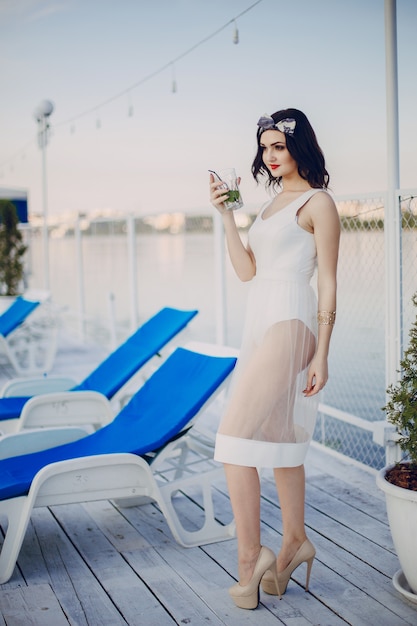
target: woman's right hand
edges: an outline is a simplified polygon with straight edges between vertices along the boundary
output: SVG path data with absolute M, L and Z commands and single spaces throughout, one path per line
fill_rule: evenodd
M 251 280 L 256 272 L 256 264 L 253 254 L 250 249 L 245 247 L 241 239 L 234 216 L 234 211 L 226 209 L 224 202 L 228 197 L 227 189 L 222 188 L 223 182 L 220 180 L 215 180 L 214 174 L 210 174 L 210 181 L 209 185 L 210 193 L 210 201 L 223 217 L 223 222 L 224 230 L 226 235 L 228 252 L 233 266 L 238 277 L 243 281 Z M 240 182 L 240 177 L 238 177 L 238 185 Z
M 227 212 L 224 202 L 228 197 L 227 191 L 224 187 L 224 183 L 221 181 L 214 178 L 213 174 L 210 173 L 209 187 L 210 191 L 210 201 L 215 208 L 222 214 Z

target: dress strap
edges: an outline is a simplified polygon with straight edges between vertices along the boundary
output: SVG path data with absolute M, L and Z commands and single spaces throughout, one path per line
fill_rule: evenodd
M 296 213 L 307 203 L 310 198 L 318 192 L 326 191 L 324 189 L 320 188 L 315 188 L 307 191 L 303 194 L 296 200 L 294 202 L 295 211 Z

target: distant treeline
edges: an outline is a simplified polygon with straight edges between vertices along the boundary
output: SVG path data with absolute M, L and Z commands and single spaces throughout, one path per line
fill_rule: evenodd
M 367 230 L 371 231 L 378 230 L 384 230 L 384 218 L 376 218 L 366 219 L 355 216 L 354 217 L 346 216 L 341 216 L 341 222 L 343 230 L 349 231 L 362 230 Z M 417 229 L 417 216 L 412 212 L 407 211 L 402 213 L 402 229 Z

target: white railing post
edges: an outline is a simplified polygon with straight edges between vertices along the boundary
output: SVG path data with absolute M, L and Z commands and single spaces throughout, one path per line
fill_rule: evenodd
M 399 142 L 398 119 L 398 85 L 397 50 L 396 0 L 385 0 L 385 34 L 386 56 L 386 96 L 387 118 L 387 178 L 388 184 L 384 224 L 386 253 L 386 386 L 397 381 L 402 349 L 402 278 L 401 255 L 401 212 L 399 204 Z
M 110 348 L 112 351 L 116 349 L 118 344 L 117 338 L 116 323 L 115 298 L 114 292 L 108 292 L 108 306 L 109 320 L 110 342 Z
M 85 330 L 84 326 L 85 316 L 85 300 L 84 275 L 81 229 L 80 224 L 80 217 L 78 213 L 76 220 L 75 227 L 76 260 L 77 274 L 78 300 L 78 326 L 80 335 L 83 341 L 85 337 Z
M 42 153 L 42 185 L 43 207 L 43 244 L 44 266 L 44 286 L 46 290 L 50 290 L 50 278 L 49 255 L 49 239 L 48 216 L 48 199 L 47 178 L 46 155 L 46 134 L 43 140 L 41 149 Z M 47 133 L 47 129 L 43 132 Z
M 128 258 L 129 286 L 130 284 L 130 324 L 131 332 L 135 331 L 137 327 L 138 321 L 137 292 L 137 277 L 136 254 L 136 244 L 135 221 L 133 214 L 129 214 L 127 218 L 127 236 Z
M 221 345 L 227 344 L 227 316 L 226 293 L 225 247 L 225 238 L 222 219 L 220 214 L 216 211 L 213 218 L 214 246 L 215 272 L 214 276 L 215 298 L 216 334 L 216 343 Z

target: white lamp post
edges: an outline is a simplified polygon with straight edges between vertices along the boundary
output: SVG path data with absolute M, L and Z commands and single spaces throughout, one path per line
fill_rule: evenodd
M 46 290 L 49 290 L 49 257 L 48 234 L 48 217 L 47 194 L 46 158 L 46 147 L 48 142 L 49 132 L 49 123 L 48 119 L 54 110 L 54 106 L 52 102 L 48 100 L 43 100 L 35 110 L 34 117 L 38 124 L 38 144 L 42 154 L 42 181 L 43 203 L 43 237 L 44 259 L 44 285 Z

